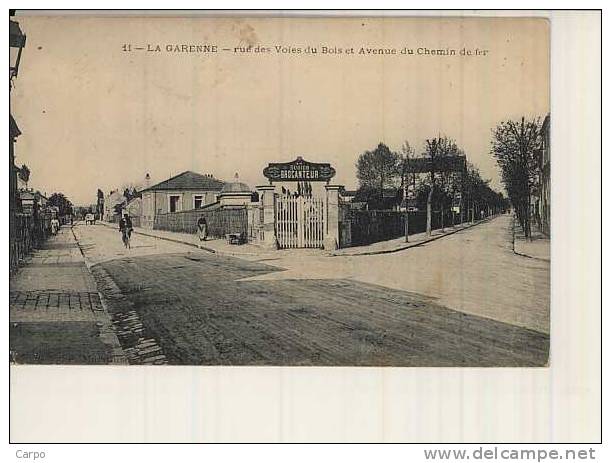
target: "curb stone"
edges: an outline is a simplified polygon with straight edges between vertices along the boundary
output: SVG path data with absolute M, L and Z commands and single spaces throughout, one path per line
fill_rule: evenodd
M 162 240 L 179 244 L 190 246 L 200 250 L 206 251 L 210 253 L 215 254 L 222 256 L 234 257 L 239 258 L 245 256 L 251 256 L 256 257 L 260 254 L 250 253 L 234 253 L 223 251 L 219 251 L 212 248 L 201 245 L 178 239 L 162 236 L 147 233 L 134 229 L 133 233 L 140 235 Z M 100 222 L 105 227 L 113 229 L 113 227 L 106 223 Z
M 71 231 L 81 254 L 84 260 L 85 265 L 88 271 L 96 285 L 96 291 L 100 299 L 104 311 L 94 311 L 96 323 L 100 331 L 100 340 L 105 344 L 110 346 L 112 350 L 112 365 L 128 365 L 129 363 L 117 336 L 112 326 L 112 321 L 108 309 L 108 304 L 105 298 L 97 287 L 97 282 L 91 270 L 92 264 L 85 255 L 80 243 L 74 232 L 74 226 L 71 226 Z
M 474 227 L 498 217 L 498 215 L 483 219 L 464 227 L 450 231 L 440 235 L 431 237 L 422 241 L 415 243 L 407 243 L 397 248 L 374 251 L 365 251 L 360 253 L 348 254 L 342 254 L 335 252 L 326 253 L 323 257 L 353 257 L 374 255 L 387 254 L 401 251 L 415 247 L 417 247 Z M 258 256 L 258 254 L 248 253 L 233 253 L 222 251 L 218 251 L 214 249 L 186 241 L 178 239 L 150 234 L 134 230 L 134 233 L 145 236 L 185 245 L 209 252 L 221 256 L 226 256 L 239 258 L 246 256 Z M 102 222 L 102 225 L 108 228 L 114 228 L 107 224 Z
M 470 224 L 467 226 L 452 230 L 436 236 L 431 236 L 430 238 L 414 243 L 406 243 L 403 245 L 396 248 L 376 251 L 365 251 L 360 253 L 348 254 L 333 253 L 331 257 L 345 257 L 364 256 L 384 254 L 393 253 L 420 246 L 445 237 L 450 236 L 461 231 L 467 230 L 481 224 L 489 221 L 497 216 L 488 217 L 477 222 Z
M 146 233 L 133 229 L 133 233 L 144 236 L 150 237 L 180 244 L 186 245 L 202 250 L 215 254 L 222 254 L 211 248 L 181 240 L 172 238 L 155 235 Z M 100 222 L 105 227 L 113 229 L 113 227 L 106 223 Z

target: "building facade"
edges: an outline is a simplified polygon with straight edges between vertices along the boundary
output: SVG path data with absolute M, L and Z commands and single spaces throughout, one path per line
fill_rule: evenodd
M 201 208 L 217 201 L 225 183 L 209 174 L 204 175 L 190 171 L 186 171 L 180 174 L 149 187 L 142 191 L 142 206 L 141 225 L 148 228 L 152 228 L 155 222 L 155 217 L 163 214 L 172 213 Z
M 118 221 L 119 217 L 119 211 L 117 211 L 117 206 L 125 202 L 126 198 L 118 191 L 112 191 L 104 197 L 103 206 L 104 207 L 103 220 L 109 222 L 114 222 Z
M 32 215 L 34 210 L 37 208 L 40 210 L 46 207 L 48 199 L 43 194 L 38 191 L 35 191 L 31 189 L 23 189 L 19 191 L 19 199 L 21 212 L 25 214 Z
M 253 196 L 253 192 L 248 185 L 239 181 L 238 173 L 236 173 L 233 182 L 229 182 L 224 185 L 221 191 L 216 197 L 220 208 L 242 207 L 251 203 Z
M 13 87 L 12 79 L 17 77 L 21 52 L 25 45 L 26 37 L 21 30 L 19 24 L 15 21 L 9 20 L 9 114 L 9 208 L 9 271 L 12 273 L 17 269 L 21 261 L 30 249 L 29 231 L 25 225 L 27 222 L 17 217 L 21 210 L 21 205 L 18 190 L 17 179 L 19 170 L 15 165 L 15 153 L 14 146 L 17 138 L 22 134 L 13 116 L 10 101 L 10 95 Z
M 127 201 L 123 207 L 122 214 L 127 213 L 131 219 L 134 226 L 141 227 L 142 207 L 142 199 L 139 195 Z
M 141 197 L 135 197 L 130 200 L 126 203 L 124 207 L 124 211 L 131 217 L 140 217 L 142 214 L 142 201 Z
M 548 114 L 542 124 L 539 135 L 539 161 L 538 165 L 539 169 L 538 214 L 540 219 L 540 231 L 549 236 L 550 234 L 550 199 L 551 195 L 550 182 L 551 173 L 550 164 L 550 114 Z

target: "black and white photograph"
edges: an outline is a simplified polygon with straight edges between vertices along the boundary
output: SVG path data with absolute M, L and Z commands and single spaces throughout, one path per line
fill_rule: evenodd
M 10 357 L 17 364 L 432 366 L 547 366 L 549 347 L 550 197 L 549 27 L 545 18 L 445 19 L 442 34 L 427 18 L 390 21 L 346 18 L 322 41 L 330 20 L 257 20 L 103 19 L 59 17 L 11 20 L 11 45 L 16 56 L 11 78 L 12 194 L 11 210 Z M 67 44 L 77 42 L 87 51 L 77 56 Z
M 413 368 L 546 370 L 554 365 L 552 310 L 552 215 L 567 204 L 552 204 L 555 114 L 551 102 L 551 21 L 540 14 L 475 15 L 325 16 L 154 14 L 48 14 L 26 11 L 10 17 L 9 110 L 9 362 L 11 371 L 48 367 L 97 367 L 98 372 L 150 371 L 173 376 L 174 367 Z

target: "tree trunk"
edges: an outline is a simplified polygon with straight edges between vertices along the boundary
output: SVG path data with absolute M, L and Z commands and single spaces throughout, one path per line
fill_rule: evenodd
M 443 198 L 440 205 L 441 219 L 441 231 L 444 232 L 444 215 Z
M 528 193 L 527 200 L 525 219 L 525 237 L 529 239 L 531 238 L 530 214 L 531 195 L 529 194 Z
M 524 201 L 523 201 L 520 208 L 521 209 L 520 216 L 520 224 L 525 236 L 527 236 L 527 219 L 526 219 L 528 211 L 528 206 L 524 204 Z
M 431 236 L 432 225 L 431 221 L 432 217 L 431 211 L 431 207 L 433 192 L 433 187 L 431 186 L 430 190 L 427 197 L 427 215 L 426 232 L 427 236 Z
M 406 176 L 404 171 L 402 178 L 403 188 L 403 197 L 405 209 L 404 224 L 405 242 L 409 242 L 409 219 L 408 200 L 408 196 L 407 191 L 408 189 Z
M 380 199 L 379 197 L 380 203 L 379 208 L 384 208 L 384 201 L 383 203 L 384 197 L 384 180 L 385 180 L 383 175 L 381 175 L 380 182 Z

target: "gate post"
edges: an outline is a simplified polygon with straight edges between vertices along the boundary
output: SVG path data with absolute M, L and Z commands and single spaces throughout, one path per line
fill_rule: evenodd
M 275 223 L 276 219 L 275 206 L 275 185 L 264 185 L 256 187 L 260 194 L 261 198 L 261 206 L 263 209 L 263 222 L 262 226 L 264 238 L 263 242 L 263 246 L 270 249 L 278 249 L 278 245 L 276 235 L 276 228 Z
M 341 185 L 326 185 L 326 209 L 324 247 L 325 250 L 334 250 L 338 249 L 340 241 L 339 228 L 340 213 L 339 208 L 339 190 L 344 187 Z

